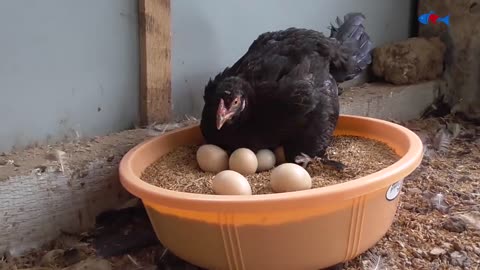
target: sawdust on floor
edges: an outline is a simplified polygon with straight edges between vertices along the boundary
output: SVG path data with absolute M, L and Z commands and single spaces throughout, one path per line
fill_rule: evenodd
M 313 162 L 306 168 L 312 178 L 312 188 L 318 188 L 350 180 L 376 172 L 396 162 L 399 158 L 392 149 L 382 142 L 377 141 L 360 137 L 348 136 L 339 136 L 334 138 L 330 148 L 328 150 L 328 155 L 330 159 L 339 161 L 346 166 L 343 171 L 339 171 L 331 167 L 325 165 L 318 161 Z M 212 186 L 213 173 L 205 173 L 198 166 L 196 159 L 196 152 L 199 146 L 184 146 L 176 149 L 162 157 L 147 168 L 142 174 L 141 178 L 145 181 L 154 185 L 171 190 L 194 193 L 213 194 Z M 268 194 L 273 192 L 270 186 L 269 178 L 271 170 L 246 176 L 252 188 L 253 194 Z
M 424 143 L 425 147 L 425 156 L 421 164 L 404 182 L 398 211 L 391 228 L 383 238 L 373 247 L 368 251 L 346 264 L 345 269 L 351 270 L 372 269 L 374 264 L 380 259 L 380 269 L 446 269 L 480 269 L 480 127 L 449 117 L 411 121 L 403 124 L 418 134 Z M 439 148 L 438 135 L 445 131 L 448 135 L 447 144 Z M 459 124 L 461 128 L 460 133 L 453 137 L 450 127 Z

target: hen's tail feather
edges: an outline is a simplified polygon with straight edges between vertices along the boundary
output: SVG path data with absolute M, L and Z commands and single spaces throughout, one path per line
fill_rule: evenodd
M 352 79 L 361 73 L 372 61 L 371 53 L 373 46 L 369 36 L 365 31 L 363 24 L 365 17 L 362 13 L 350 13 L 344 16 L 344 21 L 337 17 L 336 21 L 338 25 L 338 28 L 332 25 L 331 28 L 330 38 L 336 39 L 338 47 L 332 50 L 330 72 L 337 82 L 341 82 Z

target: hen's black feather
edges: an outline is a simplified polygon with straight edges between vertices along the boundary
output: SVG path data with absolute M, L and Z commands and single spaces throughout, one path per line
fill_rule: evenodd
M 354 77 L 370 63 L 371 43 L 361 24 L 364 15 L 358 14 L 350 14 L 345 17 L 345 22 L 338 29 L 334 28 L 330 38 L 314 30 L 291 28 L 285 30 L 261 34 L 251 45 L 246 53 L 231 67 L 226 69 L 207 84 L 204 95 L 205 104 L 202 113 L 201 130 L 207 142 L 218 145 L 230 151 L 242 147 L 246 147 L 256 151 L 260 149 L 274 148 L 283 144 L 287 161 L 294 162 L 296 156 L 304 153 L 311 157 L 323 157 L 332 137 L 339 114 L 339 107 L 337 82 Z M 216 114 L 220 99 L 227 99 L 233 94 L 242 96 L 245 101 L 245 109 L 237 114 L 230 123 L 217 130 L 216 125 Z
M 344 23 L 337 17 L 336 21 L 338 25 L 338 28 L 332 25 L 330 37 L 338 40 L 345 46 L 350 47 L 350 50 L 353 52 L 350 57 L 354 65 L 353 70 L 347 70 L 333 66 L 332 66 L 330 71 L 337 82 L 342 82 L 346 80 L 350 80 L 355 77 L 371 63 L 372 59 L 371 55 L 372 43 L 369 36 L 365 31 L 363 24 L 365 17 L 360 13 L 349 13 L 344 18 Z

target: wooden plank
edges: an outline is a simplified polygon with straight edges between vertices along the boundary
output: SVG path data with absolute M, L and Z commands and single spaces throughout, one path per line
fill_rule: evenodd
M 443 82 L 440 80 L 435 80 L 407 85 L 396 85 L 379 82 L 371 83 L 361 87 L 353 87 L 349 89 L 345 89 L 344 93 L 340 96 L 340 114 L 356 115 L 376 118 L 386 120 L 406 121 L 419 118 L 432 103 L 438 98 L 439 90 Z
M 49 147 L 34 148 L 14 153 L 8 153 L 0 159 L 13 160 L 20 165 L 17 171 L 8 169 L 15 165 L 0 166 L 0 254 L 8 250 L 14 256 L 20 255 L 32 248 L 38 248 L 57 237 L 61 231 L 72 233 L 80 233 L 91 228 L 95 225 L 96 216 L 106 210 L 114 209 L 128 201 L 132 196 L 122 187 L 118 178 L 118 166 L 121 159 L 126 152 L 139 143 L 152 137 L 151 131 L 144 129 L 134 129 L 112 134 L 108 136 L 98 137 L 95 141 L 72 144 L 56 144 Z M 56 152 L 51 149 L 63 149 L 66 153 L 62 162 L 51 160 L 50 154 Z M 63 167 L 63 172 L 59 171 Z
M 139 0 L 139 31 L 140 53 L 140 120 L 143 125 L 166 122 L 170 120 L 172 108 L 171 101 L 171 27 L 170 0 Z

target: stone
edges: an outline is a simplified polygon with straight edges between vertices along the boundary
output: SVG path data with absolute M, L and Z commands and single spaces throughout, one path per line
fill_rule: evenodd
M 433 248 L 430 252 L 429 251 L 430 255 L 435 256 L 439 256 L 444 254 L 447 252 L 443 249 L 438 247 Z
M 450 249 L 454 246 L 450 243 L 444 242 L 443 244 L 442 242 L 442 247 L 447 248 L 445 249 Z
M 378 77 L 382 78 L 386 81 L 397 85 L 412 84 L 424 81 L 438 79 L 443 74 L 444 55 L 446 50 L 446 46 L 438 37 L 428 38 L 419 38 L 415 37 L 403 41 L 391 43 L 378 47 L 373 50 L 373 62 L 372 69 L 374 74 Z
M 410 188 L 406 190 L 408 191 L 406 192 L 413 194 L 421 194 L 424 192 L 418 188 Z
M 480 212 L 478 211 L 469 211 L 471 212 L 459 214 L 455 217 L 461 220 L 466 224 L 467 228 L 469 228 L 473 230 L 480 230 Z
M 450 217 L 447 221 L 443 223 L 443 228 L 448 231 L 457 233 L 461 233 L 465 231 L 467 228 L 467 227 L 466 223 L 462 220 L 458 218 Z
M 463 252 L 455 251 L 450 254 L 450 263 L 454 266 L 464 266 L 468 259 L 466 254 Z

